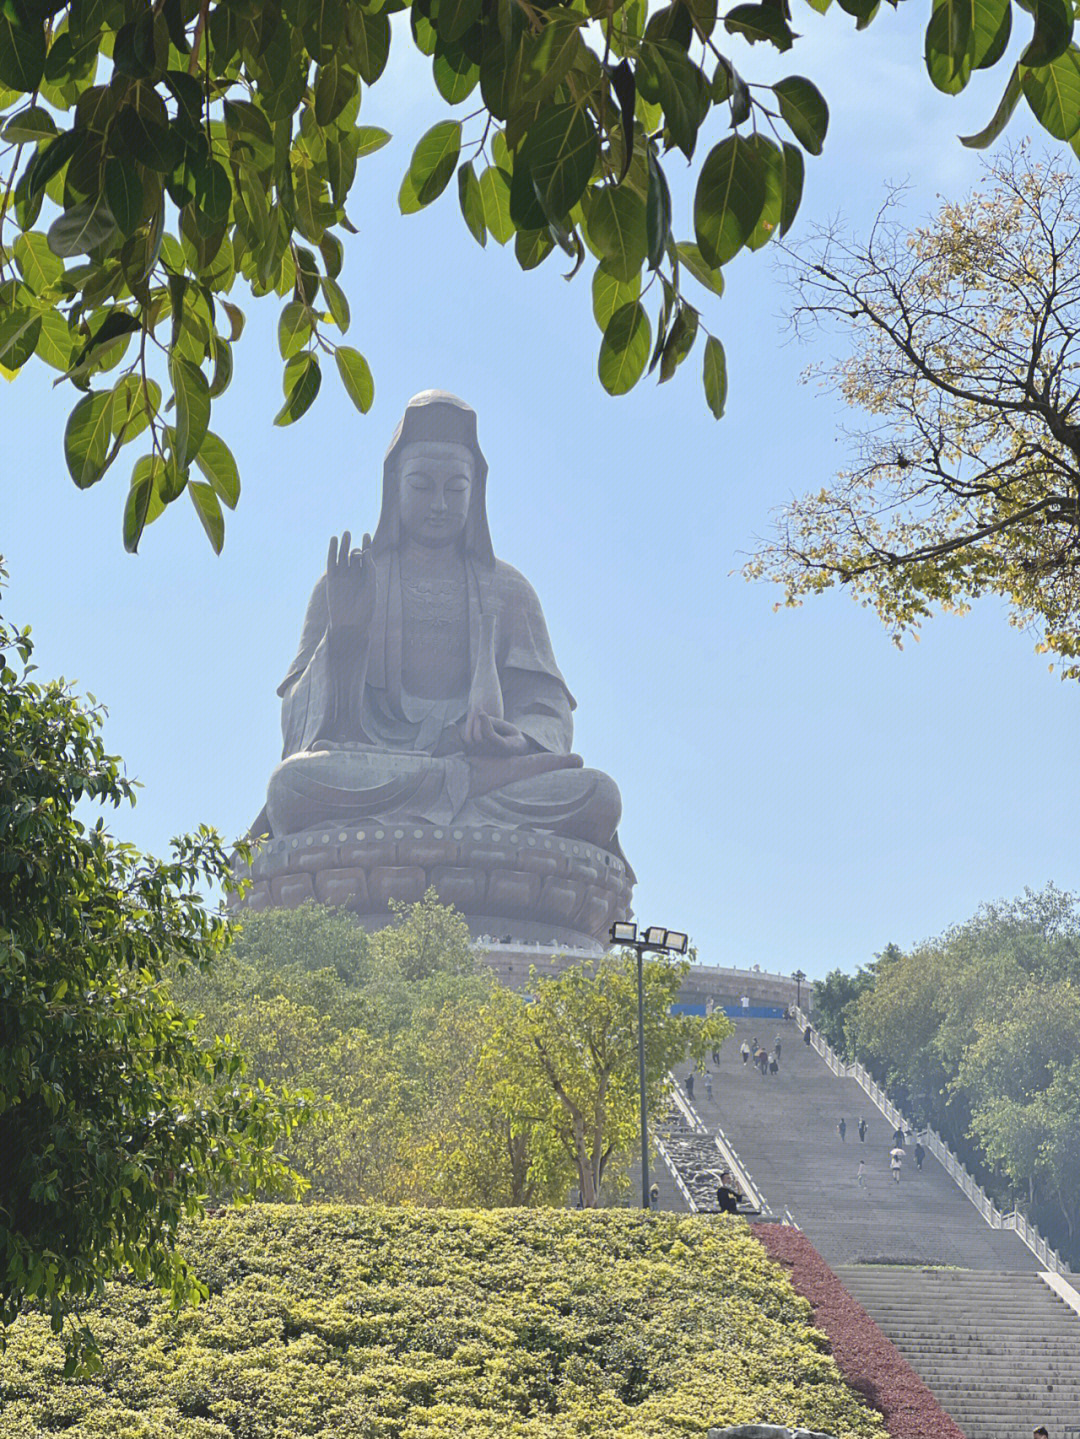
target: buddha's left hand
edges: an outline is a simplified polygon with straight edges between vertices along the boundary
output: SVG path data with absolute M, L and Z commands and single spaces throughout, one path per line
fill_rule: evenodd
M 509 721 L 492 717 L 481 711 L 468 715 L 463 728 L 463 739 L 466 753 L 470 755 L 497 757 L 509 757 L 523 755 L 531 752 L 528 738 Z

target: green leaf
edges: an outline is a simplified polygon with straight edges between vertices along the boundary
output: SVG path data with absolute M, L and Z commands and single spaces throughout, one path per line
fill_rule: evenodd
M 415 146 L 407 175 L 420 208 L 429 204 L 444 190 L 455 170 L 460 152 L 462 128 L 459 121 L 442 121 L 429 129 Z
M 458 167 L 458 178 L 459 202 L 463 217 L 470 232 L 481 246 L 486 246 L 487 231 L 484 219 L 483 204 L 480 185 L 470 160 Z
M 1080 131 L 1080 66 L 1077 49 L 1073 47 L 1049 64 L 1036 69 L 1021 68 L 1021 82 L 1024 95 L 1037 120 L 1052 135 L 1061 140 L 1069 140 Z
M 46 59 L 46 42 L 43 18 L 34 19 L 30 7 L 5 4 L 0 10 L 0 84 L 18 92 L 29 94 L 37 90 L 43 77 Z
M 475 88 L 479 80 L 480 72 L 479 65 L 475 63 L 461 45 L 455 45 L 446 50 L 440 50 L 433 59 L 433 74 L 438 91 L 450 105 L 460 104 Z
M 507 172 L 494 164 L 485 169 L 479 180 L 485 227 L 499 245 L 504 245 L 513 236 L 515 229 L 510 213 L 510 182 Z
M 17 307 L 6 312 L 0 320 L 0 363 L 6 370 L 15 371 L 21 368 L 35 351 L 41 328 L 41 314 L 27 307 Z
M 990 146 L 1005 129 L 1014 111 L 1022 93 L 1021 75 L 1019 65 L 1014 65 L 1001 100 L 994 115 L 986 127 L 976 134 L 960 138 L 962 144 L 970 148 L 982 149 Z
M 957 94 L 966 86 L 971 73 L 971 0 L 936 0 L 926 32 L 924 50 L 927 71 L 934 86 L 944 93 Z
M 391 138 L 390 133 L 378 127 L 370 126 L 364 127 L 356 127 L 353 133 L 357 146 L 357 157 L 361 158 L 377 151 L 387 144 Z
M 780 81 L 772 87 L 780 106 L 781 115 L 798 141 L 809 153 L 817 155 L 821 153 L 828 126 L 828 107 L 820 92 L 809 80 L 799 76 L 793 76 Z
M 220 554 L 224 541 L 224 519 L 218 498 L 212 486 L 198 481 L 190 481 L 187 488 L 199 518 L 208 537 L 215 554 Z
M 722 271 L 718 268 L 709 266 L 697 245 L 687 242 L 681 242 L 675 247 L 680 260 L 699 283 L 716 295 L 721 296 L 724 290 L 724 281 Z
M 1007 47 L 1011 32 L 1012 5 L 1010 0 L 973 0 L 973 14 L 970 53 L 972 70 L 990 68 L 998 62 Z
M 437 33 L 442 41 L 451 44 L 460 40 L 480 18 L 482 7 L 482 0 L 441 0 L 434 12 L 434 21 Z
M 1067 0 L 1034 0 L 1033 6 L 1035 25 L 1033 37 L 1020 56 L 1020 65 L 1035 68 L 1046 66 L 1066 53 L 1072 40 L 1074 20 L 1072 4 Z
M 618 395 L 626 393 L 635 385 L 645 369 L 651 345 L 651 328 L 644 308 L 638 300 L 622 305 L 615 313 L 605 329 L 599 355 L 598 372 L 601 383 L 609 394 Z
M 672 377 L 680 364 L 685 360 L 693 346 L 698 330 L 698 313 L 691 307 L 684 304 L 678 310 L 664 346 L 660 366 L 659 383 L 665 383 Z
M 695 195 L 694 220 L 697 243 L 707 265 L 711 268 L 727 263 L 747 241 L 759 219 L 765 202 L 765 173 L 762 158 L 748 140 L 733 134 L 713 148 L 702 166 Z
M 70 415 L 65 429 L 64 452 L 69 471 L 76 485 L 81 489 L 88 488 L 99 480 L 105 472 L 111 434 L 113 395 L 111 391 L 89 393 L 77 403 Z
M 278 327 L 278 340 L 280 353 L 283 359 L 288 359 L 302 350 L 309 340 L 312 332 L 312 311 L 300 301 L 291 301 L 282 310 Z
M 709 109 L 709 85 L 704 74 L 689 58 L 684 48 L 673 40 L 658 40 L 643 45 L 638 62 L 638 85 L 647 99 L 658 99 L 663 109 L 665 129 L 671 143 L 681 150 L 688 160 L 692 158 L 699 129 Z
M 650 270 L 656 270 L 659 266 L 669 240 L 672 214 L 671 196 L 666 178 L 651 144 L 648 149 L 648 181 L 646 207 L 646 227 L 647 257 Z
M 641 288 L 641 271 L 636 271 L 629 280 L 623 281 L 607 270 L 604 264 L 600 264 L 594 272 L 592 282 L 592 303 L 594 318 L 601 331 L 605 331 L 616 310 L 638 298 Z
M 580 29 L 586 18 L 572 10 L 555 6 L 543 12 L 544 26 L 538 37 L 531 37 L 525 45 L 518 87 L 517 101 L 523 106 L 538 105 L 549 98 L 566 77 L 585 50 Z
M 781 52 L 789 50 L 796 38 L 779 7 L 771 4 L 746 3 L 734 6 L 725 16 L 724 26 L 729 33 L 742 35 L 748 42 L 769 41 Z
M 727 393 L 727 377 L 725 353 L 720 341 L 710 336 L 707 341 L 704 355 L 703 380 L 707 404 L 716 419 L 722 418 L 725 408 Z
M 780 236 L 786 235 L 794 220 L 801 200 L 804 180 L 804 163 L 802 151 L 786 140 L 783 144 L 784 168 L 783 195 L 780 224 Z
M 19 235 L 16 239 L 13 248 L 15 261 L 26 284 L 37 294 L 42 294 L 58 281 L 64 273 L 64 263 L 50 250 L 46 237 L 35 231 Z
M 211 410 L 211 400 L 208 381 L 198 366 L 174 354 L 170 358 L 169 370 L 174 389 L 176 408 L 176 420 L 174 440 L 174 454 L 177 466 L 183 470 L 197 456 L 208 428 Z
M 56 124 L 48 111 L 37 105 L 29 105 L 12 115 L 3 126 L 0 134 L 5 142 L 17 144 L 36 143 L 52 138 L 57 132 Z
M 555 245 L 550 229 L 546 228 L 537 230 L 518 229 L 515 239 L 515 256 L 520 267 L 524 270 L 535 269 L 553 250 Z
M 592 191 L 587 209 L 586 226 L 589 240 L 600 255 L 607 270 L 620 281 L 629 281 L 641 268 L 647 253 L 646 208 L 640 197 L 625 187 L 603 186 Z
M 241 486 L 237 465 L 230 449 L 218 435 L 208 431 L 195 458 L 195 464 L 210 483 L 219 499 L 230 509 L 234 509 L 239 498 Z
M 374 397 L 374 384 L 370 369 L 364 356 L 354 349 L 346 346 L 338 346 L 335 353 L 336 364 L 344 386 L 349 397 L 361 413 L 366 413 L 370 410 Z
M 144 189 L 136 167 L 129 162 L 114 155 L 107 160 L 105 168 L 105 195 L 110 209 L 122 234 L 130 235 L 142 221 L 144 200 Z
M 388 59 L 391 37 L 389 18 L 386 13 L 375 13 L 357 5 L 351 5 L 347 13 L 346 33 L 350 42 L 351 57 L 363 80 L 370 85 L 376 82 L 385 68 Z
M 226 224 L 229 218 L 233 195 L 232 184 L 228 171 L 218 160 L 212 160 L 195 171 L 195 198 L 198 206 L 212 224 Z
M 122 142 L 133 158 L 152 170 L 165 174 L 171 173 L 182 159 L 183 147 L 177 129 L 160 123 L 144 111 L 126 105 L 119 113 L 116 122 Z
M 317 357 L 312 353 L 306 351 L 292 357 L 286 363 L 283 379 L 286 402 L 275 418 L 275 425 L 284 426 L 294 422 L 304 414 L 316 398 L 321 382 L 321 372 Z
M 575 204 L 580 200 L 591 177 L 599 154 L 599 141 L 592 120 L 584 109 L 572 104 L 556 104 L 546 109 L 530 127 L 518 153 L 514 169 L 515 179 L 520 168 L 530 179 L 545 214 L 550 221 L 563 222 Z
M 54 254 L 63 258 L 90 252 L 117 235 L 117 225 L 105 198 L 101 195 L 78 203 L 60 215 L 48 229 L 48 245 Z
M 34 352 L 41 360 L 62 373 L 66 373 L 71 368 L 75 345 L 75 338 L 64 315 L 56 309 L 49 309 L 41 317 L 41 329 Z
M 73 129 L 62 132 L 39 150 L 27 173 L 26 180 L 28 200 L 32 200 L 44 190 L 47 183 L 87 142 L 87 133 Z
M 337 327 L 343 334 L 347 332 L 350 322 L 350 311 L 347 299 L 341 287 L 333 280 L 328 277 L 324 277 L 321 282 L 323 293 L 331 316 Z
M 765 197 L 763 207 L 756 224 L 746 243 L 748 249 L 756 251 L 769 241 L 780 226 L 783 211 L 785 184 L 785 156 L 779 146 L 762 134 L 758 133 L 750 137 L 749 143 L 754 146 L 762 162 L 765 181 Z

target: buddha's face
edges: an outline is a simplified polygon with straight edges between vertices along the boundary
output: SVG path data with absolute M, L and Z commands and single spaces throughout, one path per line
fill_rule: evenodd
M 472 453 L 466 447 L 450 442 L 414 442 L 403 448 L 399 470 L 400 521 L 404 534 L 417 543 L 429 547 L 440 547 L 458 542 L 465 529 L 475 471 Z

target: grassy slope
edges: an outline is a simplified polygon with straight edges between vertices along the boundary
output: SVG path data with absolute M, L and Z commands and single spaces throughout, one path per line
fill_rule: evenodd
M 116 1283 L 90 1317 L 106 1355 L 105 1372 L 90 1382 L 62 1381 L 57 1344 L 43 1319 L 30 1314 L 18 1322 L 0 1366 L 0 1429 L 4 1439 L 35 1439 L 59 1431 L 71 1439 L 293 1439 L 308 1435 L 328 1439 L 552 1439 L 702 1435 L 710 1425 L 766 1420 L 821 1429 L 845 1439 L 887 1439 L 884 1427 L 844 1385 L 820 1335 L 809 1327 L 809 1307 L 738 1220 L 611 1211 L 428 1211 L 260 1206 L 206 1221 L 186 1237 L 185 1249 L 212 1296 L 200 1309 L 173 1316 L 157 1295 L 134 1283 Z

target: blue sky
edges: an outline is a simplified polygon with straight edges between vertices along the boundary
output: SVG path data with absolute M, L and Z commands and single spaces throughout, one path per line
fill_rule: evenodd
M 375 527 L 383 452 L 408 397 L 426 387 L 450 388 L 475 407 L 490 468 L 489 513 L 496 552 L 531 579 L 544 607 L 557 658 L 578 701 L 576 748 L 623 789 L 623 844 L 638 873 L 637 918 L 689 930 L 704 961 L 820 974 L 864 962 L 891 941 L 907 946 L 969 916 L 980 903 L 1046 883 L 1077 888 L 1075 686 L 1060 683 L 994 600 L 927 625 L 921 641 L 897 652 L 872 614 L 837 593 L 776 613 L 774 589 L 745 583 L 736 572 L 778 503 L 829 480 L 844 459 L 834 401 L 799 381 L 803 368 L 825 352 L 793 344 L 784 333 L 785 294 L 768 249 L 732 263 L 723 299 L 701 297 L 707 325 L 725 341 L 732 381 L 727 416 L 717 424 L 705 410 L 697 353 L 671 383 L 611 400 L 599 387 L 587 271 L 566 285 L 560 255 L 528 275 L 491 242 L 483 252 L 464 230 L 453 187 L 425 213 L 401 218 L 395 196 L 415 139 L 446 111 L 429 82 L 426 61 L 398 34 L 386 77 L 364 96 L 362 119 L 393 131 L 394 144 L 361 163 L 342 280 L 353 311 L 349 342 L 364 351 L 375 374 L 376 404 L 359 417 L 330 372 L 313 411 L 289 430 L 271 426 L 281 400 L 275 301 L 250 302 L 232 389 L 215 407 L 215 425 L 237 454 L 245 488 L 217 559 L 185 500 L 147 531 L 138 557 L 124 554 L 119 527 L 131 462 L 80 495 L 63 466 L 62 433 L 71 397 L 33 366 L 0 393 L 3 552 L 11 575 L 4 613 L 34 628 L 41 672 L 64 675 L 108 704 L 107 742 L 144 786 L 137 808 L 114 819 L 117 834 L 160 854 L 172 835 L 206 820 L 234 836 L 256 816 L 281 745 L 275 689 L 290 662 L 330 533 Z M 833 115 L 823 158 L 810 160 L 799 230 L 840 213 L 864 229 L 890 181 L 910 180 L 912 223 L 977 179 L 978 161 L 955 137 L 982 128 L 1007 78 L 1000 65 L 956 101 L 933 92 L 921 63 L 924 7 L 901 6 L 858 35 L 843 13 L 796 15 L 803 38 L 787 58 L 732 40 L 732 56 L 752 81 L 804 72 L 824 90 Z M 690 238 L 690 188 L 676 185 L 676 214 Z

